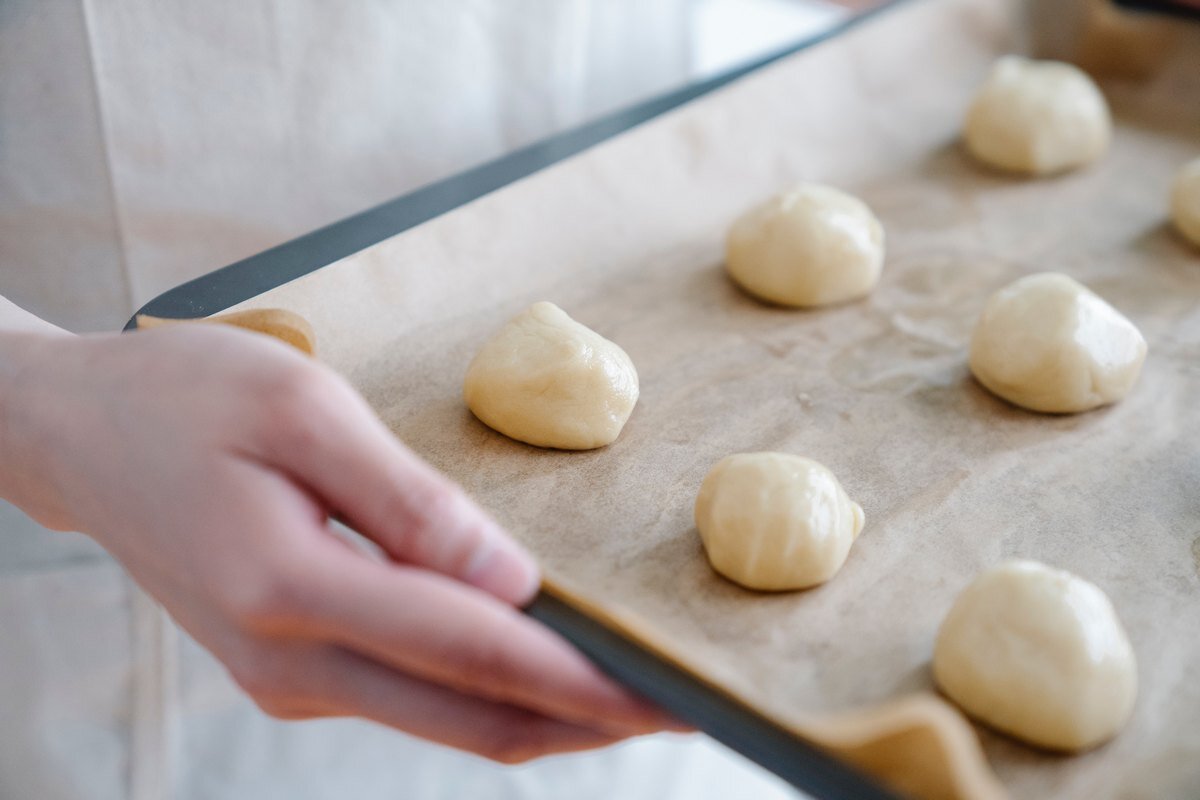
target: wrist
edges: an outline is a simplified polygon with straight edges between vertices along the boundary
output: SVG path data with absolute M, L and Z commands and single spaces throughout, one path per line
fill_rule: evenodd
M 63 509 L 55 483 L 47 467 L 49 453 L 55 448 L 53 433 L 58 426 L 46 418 L 55 404 L 48 402 L 48 368 L 56 362 L 55 347 L 72 337 L 52 326 L 40 332 L 0 330 L 0 496 L 16 505 L 43 525 L 62 530 L 73 528 Z

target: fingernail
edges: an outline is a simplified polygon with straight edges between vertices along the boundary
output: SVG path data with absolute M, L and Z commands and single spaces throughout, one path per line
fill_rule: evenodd
M 465 580 L 472 585 L 513 604 L 520 605 L 530 600 L 536 593 L 540 584 L 540 573 L 532 557 L 518 549 L 516 545 L 507 543 L 497 544 L 497 537 L 506 535 L 498 532 L 487 538 L 472 559 L 466 570 Z

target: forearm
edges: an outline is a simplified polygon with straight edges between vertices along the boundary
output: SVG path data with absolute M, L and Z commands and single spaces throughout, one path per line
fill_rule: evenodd
M 31 424 L 30 415 L 38 403 L 29 399 L 35 394 L 41 366 L 52 360 L 47 351 L 50 345 L 68 336 L 68 332 L 40 319 L 0 295 L 0 497 L 12 502 L 40 521 L 61 528 L 59 520 L 48 504 L 47 486 L 39 470 L 34 433 L 42 427 Z

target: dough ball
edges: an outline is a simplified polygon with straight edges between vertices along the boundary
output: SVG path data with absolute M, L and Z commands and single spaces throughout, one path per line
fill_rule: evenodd
M 464 384 L 464 398 L 471 411 L 488 426 L 512 438 L 538 446 L 574 450 L 591 449 L 608 445 L 618 437 L 639 396 L 638 375 L 632 362 L 622 348 L 575 321 L 551 302 L 538 302 L 511 320 L 480 349 L 468 368 Z
M 981 573 L 957 598 L 938 632 L 933 661 L 934 677 L 944 693 L 968 713 L 992 727 L 1033 744 L 1057 750 L 1074 751 L 1092 747 L 1114 736 L 1131 715 L 1137 691 L 1136 663 L 1132 648 L 1107 596 L 1097 586 L 1067 572 L 1032 561 L 1010 561 Z
M 1094 161 L 1106 151 L 1111 135 L 1111 116 L 1103 95 L 1088 75 L 1070 64 L 1051 61 L 1035 61 L 1016 56 L 1007 56 L 998 60 L 970 106 L 965 123 L 965 140 L 968 150 L 983 163 L 1003 170 L 1038 175 L 1070 170 Z
M 1171 201 L 1172 218 L 1176 227 L 1184 237 L 1200 248 L 1200 159 L 1196 159 L 1183 167 L 1174 183 Z
M 832 472 L 813 460 L 785 453 L 762 452 L 732 455 L 715 464 L 702 483 L 695 503 L 695 520 L 709 560 L 715 570 L 735 582 L 751 589 L 774 590 L 802 589 L 823 583 L 838 573 L 865 521 L 862 508 L 850 500 Z
M 807 307 L 838 303 L 867 295 L 878 281 L 884 256 L 884 231 L 879 221 L 862 201 L 842 191 L 822 185 L 805 184 L 774 197 L 746 213 L 732 224 L 726 243 L 726 268 L 732 279 L 748 292 L 769 302 L 788 306 Z
M 971 340 L 969 362 L 972 373 L 989 391 L 1019 406 L 1036 411 L 1056 413 L 1080 412 L 1117 401 L 1130 391 L 1140 372 L 1147 346 L 1137 328 L 1104 300 L 1068 276 L 1056 273 L 1041 273 L 1024 277 L 995 293 L 985 305 Z

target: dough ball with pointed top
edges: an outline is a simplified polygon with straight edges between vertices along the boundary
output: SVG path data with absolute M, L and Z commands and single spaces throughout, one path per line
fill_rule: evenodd
M 639 396 L 638 374 L 631 360 L 619 346 L 574 320 L 551 302 L 538 302 L 511 320 L 481 348 L 468 367 L 463 389 L 466 405 L 486 425 L 512 438 L 538 446 L 574 450 L 598 448 L 615 441 L 629 417 Z

